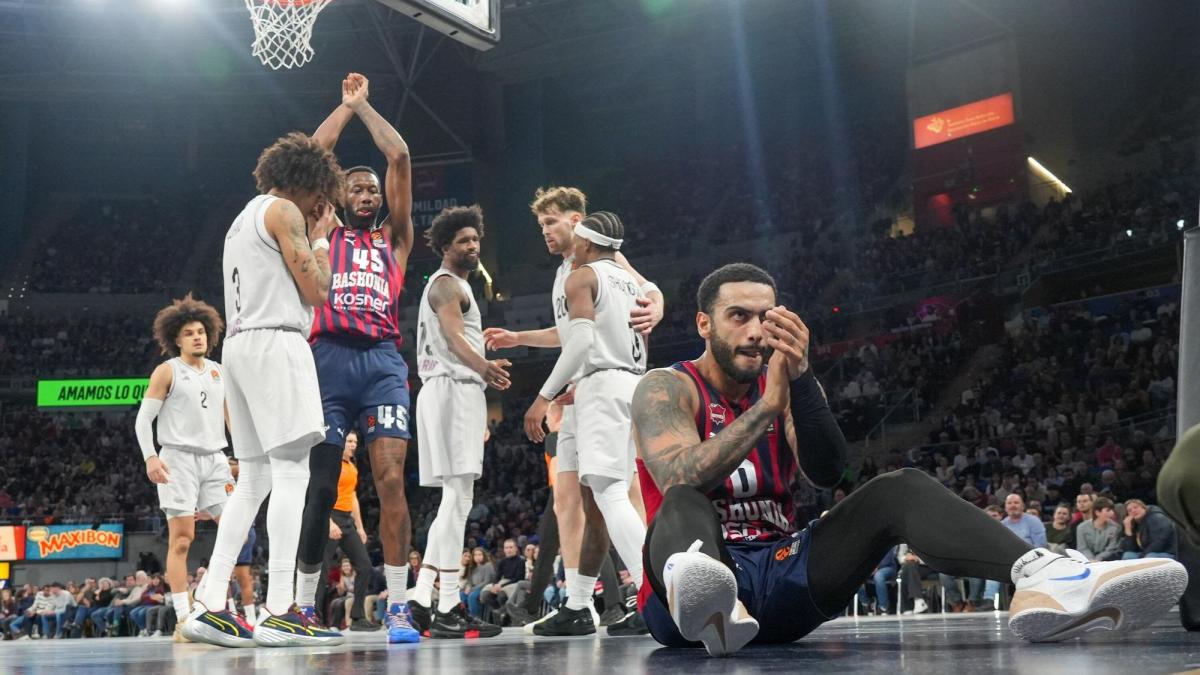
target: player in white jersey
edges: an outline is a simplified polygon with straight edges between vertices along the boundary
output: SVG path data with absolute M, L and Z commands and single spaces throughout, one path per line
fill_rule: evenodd
M 640 587 L 645 521 L 632 504 L 629 494 L 635 463 L 630 403 L 638 382 L 646 367 L 646 346 L 643 336 L 630 325 L 629 316 L 644 295 L 632 275 L 614 259 L 625 235 L 621 220 L 609 212 L 596 212 L 574 227 L 573 247 L 576 267 L 565 282 L 566 303 L 570 320 L 561 355 L 526 416 L 524 429 L 532 441 L 540 439 L 545 411 L 558 392 L 575 378 L 576 453 L 586 524 L 575 587 L 568 587 L 568 602 L 555 616 L 534 626 L 535 635 L 581 635 L 596 632 L 588 600 L 609 545 L 609 536 L 636 585 Z M 635 613 L 628 621 L 640 621 Z
M 216 309 L 188 295 L 159 311 L 155 318 L 153 332 L 163 354 L 172 357 L 154 369 L 136 419 L 135 429 L 149 479 L 157 484 L 160 506 L 167 518 L 169 539 L 165 574 L 177 616 L 176 640 L 182 640 L 181 629 L 190 611 L 187 578 L 187 555 L 195 533 L 195 516 L 198 511 L 218 519 L 227 499 L 226 484 L 232 480 L 223 450 L 226 446 L 224 377 L 221 365 L 206 358 L 218 344 L 224 324 Z M 156 453 L 153 425 L 156 418 L 160 448 Z
M 510 383 L 507 360 L 485 360 L 480 311 L 466 278 L 479 267 L 479 249 L 485 226 L 479 206 L 444 208 L 424 235 L 429 245 L 442 259 L 442 265 L 429 279 L 420 302 L 417 353 L 418 371 L 423 383 L 416 405 L 421 486 L 442 488 L 440 507 L 429 531 L 423 562 L 409 606 L 418 629 L 434 638 L 462 638 L 470 634 L 486 638 L 500 634 L 500 628 L 469 615 L 459 600 L 459 566 L 467 516 L 472 507 L 474 481 L 481 476 L 487 416 L 484 388 L 507 389 Z M 440 573 L 438 611 L 430 617 L 434 582 Z
M 324 437 L 322 409 L 313 357 L 305 339 L 312 322 L 313 307 L 324 304 L 330 284 L 327 234 L 337 222 L 330 203 L 336 203 L 343 186 L 342 172 L 333 155 L 303 133 L 292 133 L 280 139 L 261 154 L 254 174 L 261 194 L 250 201 L 226 234 L 223 260 L 227 335 L 224 351 L 229 422 L 234 452 L 239 459 L 240 477 L 221 518 L 205 582 L 182 633 L 189 639 L 228 647 L 341 644 L 343 636 L 320 628 L 293 610 L 295 560 L 309 472 L 309 449 Z M 224 607 L 229 581 L 239 552 L 263 500 L 272 493 L 267 515 L 267 532 L 270 543 L 268 570 L 271 581 L 258 625 L 252 628 Z
M 488 328 L 484 332 L 489 350 L 521 346 L 555 348 L 564 343 L 569 322 L 564 282 L 573 269 L 573 229 L 586 215 L 586 195 L 576 187 L 560 187 L 537 190 L 531 209 L 536 217 L 548 250 L 553 255 L 561 255 L 563 260 L 556 272 L 551 298 L 556 326 L 537 330 L 514 332 L 499 328 Z M 572 400 L 573 390 L 556 400 L 564 407 L 557 445 L 557 474 L 553 488 L 553 510 L 542 517 L 556 517 L 559 526 L 562 557 L 569 587 L 573 586 L 578 574 L 580 552 L 584 534 L 584 514 L 578 476 L 578 460 L 575 441 L 576 415 Z M 638 273 L 618 251 L 613 258 L 626 268 L 638 282 L 645 296 L 630 316 L 630 325 L 645 336 L 661 321 L 664 311 L 663 296 L 656 286 Z M 635 480 L 630 490 L 636 506 L 641 506 L 640 491 Z M 531 634 L 535 625 L 530 624 L 524 627 Z M 544 440 L 544 432 L 537 440 Z

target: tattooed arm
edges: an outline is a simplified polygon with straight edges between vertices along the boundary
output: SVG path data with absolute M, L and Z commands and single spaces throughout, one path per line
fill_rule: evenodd
M 265 215 L 265 227 L 279 245 L 280 252 L 295 281 L 302 300 L 310 306 L 319 307 L 326 302 L 331 281 L 329 256 L 327 248 L 313 249 L 307 236 L 308 226 L 305 217 L 293 202 L 286 199 L 278 199 L 268 209 Z M 323 210 L 320 218 L 314 218 L 313 233 L 318 239 L 327 235 L 333 208 L 325 204 L 317 207 Z
M 632 403 L 634 431 L 638 454 L 660 490 L 664 492 L 674 485 L 690 485 L 702 491 L 708 491 L 727 478 L 740 464 L 786 406 L 786 371 L 780 375 L 776 357 L 772 357 L 767 389 L 762 398 L 727 427 L 710 439 L 701 442 L 694 421 L 699 402 L 693 387 L 680 374 L 667 370 L 655 370 L 643 377 L 634 394 Z

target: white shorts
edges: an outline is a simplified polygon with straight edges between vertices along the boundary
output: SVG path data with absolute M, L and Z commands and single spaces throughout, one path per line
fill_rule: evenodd
M 226 395 L 234 454 L 239 458 L 255 458 L 283 445 L 302 445 L 315 446 L 325 438 L 323 413 L 317 376 L 311 349 L 300 332 L 267 329 L 245 331 L 225 340 L 222 359 L 227 378 Z
M 487 424 L 487 403 L 482 385 L 471 382 L 454 380 L 448 377 L 434 377 L 424 383 L 416 402 L 420 484 L 426 487 L 440 487 L 444 478 L 451 476 L 471 476 L 473 480 L 481 476 L 484 451 L 484 434 Z
M 577 448 L 575 404 L 562 406 L 562 416 L 556 444 L 556 473 L 573 472 L 579 472 L 579 460 Z
M 168 483 L 157 485 L 160 507 L 169 518 L 194 515 L 198 511 L 203 511 L 215 517 L 219 516 L 234 483 L 226 457 L 223 452 L 197 452 L 164 446 L 158 454 L 168 470 Z
M 574 403 L 575 413 L 575 430 L 580 481 L 586 484 L 587 476 L 599 476 L 628 481 L 634 476 L 636 451 L 632 433 L 631 401 L 640 376 L 627 371 L 617 370 L 602 370 L 583 377 L 576 386 Z

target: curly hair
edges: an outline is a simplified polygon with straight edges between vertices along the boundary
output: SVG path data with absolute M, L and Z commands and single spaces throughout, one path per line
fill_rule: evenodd
M 274 189 L 290 192 L 309 192 L 321 195 L 336 203 L 340 202 L 344 191 L 345 176 L 334 154 L 303 133 L 293 132 L 280 138 L 260 154 L 254 174 L 258 190 L 264 194 Z
M 429 246 L 440 258 L 443 254 L 443 249 L 453 243 L 455 236 L 460 229 L 467 228 L 474 228 L 481 239 L 484 235 L 483 213 L 480 206 L 475 205 L 464 207 L 449 207 L 442 210 L 433 220 L 431 225 L 424 233 L 424 237 Z
M 539 215 L 545 213 L 552 208 L 557 208 L 560 212 L 574 211 L 586 216 L 587 202 L 586 195 L 578 188 L 562 186 L 547 188 L 539 188 L 535 193 L 534 200 L 530 205 L 532 212 Z
M 189 292 L 183 299 L 177 299 L 157 313 L 153 326 L 154 336 L 160 347 L 163 354 L 175 357 L 180 355 L 180 349 L 175 342 L 184 326 L 193 322 L 200 322 L 204 327 L 208 340 L 208 355 L 216 347 L 220 340 L 220 335 L 224 328 L 224 322 L 216 309 L 204 302 L 193 298 Z

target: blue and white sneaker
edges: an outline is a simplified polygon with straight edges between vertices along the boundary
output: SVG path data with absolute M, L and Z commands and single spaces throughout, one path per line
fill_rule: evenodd
M 419 643 L 421 638 L 420 634 L 414 626 L 411 611 L 406 603 L 391 603 L 387 610 L 384 622 L 388 630 L 388 642 L 392 644 L 401 643 Z
M 1061 556 L 1040 547 L 1028 552 L 1014 563 L 1011 576 L 1017 588 L 1010 606 L 1009 628 L 1020 638 L 1035 642 L 1050 642 L 1070 639 L 1094 631 L 1128 632 L 1151 625 L 1177 602 L 1187 585 L 1188 575 L 1183 565 L 1171 559 L 1141 559 L 1101 562 L 1089 562 L 1077 551 L 1068 551 L 1068 556 Z

